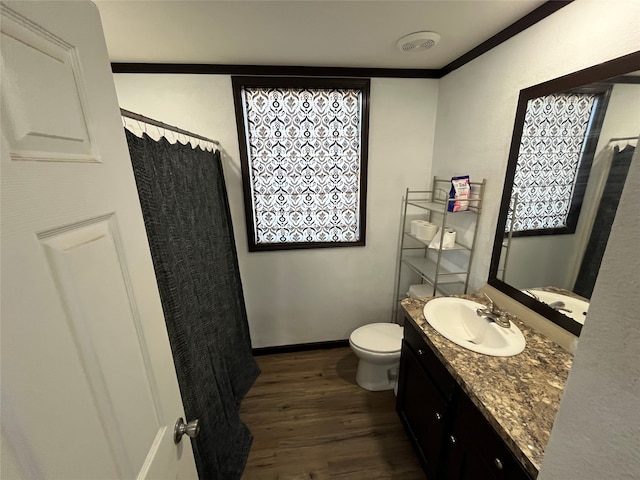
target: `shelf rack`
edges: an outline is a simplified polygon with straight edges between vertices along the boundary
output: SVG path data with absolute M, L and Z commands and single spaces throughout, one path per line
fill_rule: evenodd
M 399 303 L 407 295 L 401 295 L 402 276 L 406 268 L 412 271 L 419 279 L 423 296 L 450 295 L 467 293 L 469 282 L 469 275 L 475 247 L 477 229 L 481 212 L 486 180 L 479 182 L 470 182 L 472 197 L 469 201 L 468 210 L 459 212 L 448 212 L 448 205 L 457 200 L 449 198 L 451 179 L 434 177 L 431 190 L 420 191 L 406 189 L 403 199 L 401 229 L 397 263 L 397 273 L 393 315 L 393 320 L 398 321 Z M 466 221 L 471 225 L 463 228 L 471 232 L 470 238 L 462 239 L 462 231 L 457 229 L 456 242 L 452 248 L 429 248 L 429 242 L 422 240 L 411 233 L 408 211 L 416 212 L 425 219 L 439 226 L 440 231 L 449 226 L 450 219 L 471 216 L 474 218 Z M 465 259 L 461 268 L 445 260 L 455 253 Z
M 506 276 L 509 257 L 513 235 L 514 222 L 516 217 L 516 211 L 518 203 L 518 195 L 516 192 L 512 197 L 509 212 L 509 229 L 505 236 L 501 246 L 501 254 L 497 275 L 504 283 L 506 280 Z

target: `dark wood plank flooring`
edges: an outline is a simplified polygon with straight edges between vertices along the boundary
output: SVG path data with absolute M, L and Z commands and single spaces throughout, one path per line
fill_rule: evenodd
M 419 480 L 425 477 L 395 411 L 395 398 L 393 391 L 369 392 L 358 387 L 355 381 L 357 358 L 348 347 L 296 353 L 285 353 L 256 357 L 263 372 L 242 403 L 240 415 L 255 436 L 243 478 L 244 480 L 367 479 Z

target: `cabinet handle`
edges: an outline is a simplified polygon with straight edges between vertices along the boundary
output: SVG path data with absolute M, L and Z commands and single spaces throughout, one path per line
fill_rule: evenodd
M 457 441 L 456 437 L 454 435 L 450 435 L 449 438 L 451 444 L 455 444 Z
M 436 412 L 435 415 L 436 420 L 440 421 L 442 417 L 440 413 Z
M 498 458 L 495 458 L 494 462 L 496 466 L 499 470 L 501 470 L 503 469 L 503 465 L 502 461 Z
M 424 355 L 424 351 L 422 349 L 418 349 L 418 352 L 419 356 L 423 356 Z

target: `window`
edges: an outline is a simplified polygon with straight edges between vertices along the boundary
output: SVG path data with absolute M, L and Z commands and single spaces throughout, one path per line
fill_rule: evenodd
M 367 168 L 369 79 L 319 79 L 264 77 L 232 77 L 240 148 L 249 251 L 321 247 L 360 246 L 365 245 L 366 176 Z
M 513 220 L 513 235 L 533 235 L 555 233 L 573 233 L 575 230 L 603 118 L 608 91 L 600 89 L 553 94 L 528 100 L 511 197 L 512 203 L 516 203 L 516 213 Z M 506 231 L 510 231 L 510 216 L 507 221 Z

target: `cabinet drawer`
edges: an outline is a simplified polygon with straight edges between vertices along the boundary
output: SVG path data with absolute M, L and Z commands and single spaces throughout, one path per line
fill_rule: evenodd
M 419 362 L 431 378 L 440 393 L 447 402 L 451 399 L 456 386 L 455 380 L 442 364 L 442 363 L 427 344 L 411 321 L 405 318 L 404 335 L 404 339 L 418 359 Z

